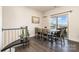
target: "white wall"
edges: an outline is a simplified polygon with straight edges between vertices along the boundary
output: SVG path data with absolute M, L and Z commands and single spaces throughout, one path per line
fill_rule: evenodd
M 47 21 L 46 19 L 47 23 L 44 24 L 49 24 L 48 22 L 50 18 L 50 15 L 58 13 L 67 11 L 72 10 L 72 13 L 69 13 L 69 39 L 75 41 L 79 42 L 79 7 L 77 6 L 73 7 L 69 6 L 71 7 L 64 6 L 66 7 L 55 8 L 57 9 L 51 10 L 49 11 L 44 14 L 46 17 L 47 15 Z M 48 26 L 49 29 L 49 25 Z
M 0 5 L 0 51 L 2 48 L 2 7 Z
M 41 12 L 31 9 L 30 9 L 26 7 L 3 7 L 3 28 L 9 28 L 13 27 L 11 28 L 15 27 L 28 26 L 29 28 L 30 36 L 34 36 L 34 27 L 43 27 L 48 26 L 49 29 L 49 23 L 48 22 L 50 18 L 50 15 L 62 12 L 72 10 L 72 13 L 69 13 L 69 39 L 75 41 L 79 42 L 79 26 L 78 25 L 79 21 L 78 17 L 79 19 L 79 7 L 68 7 L 64 6 L 66 7 L 60 7 L 53 10 L 51 10 L 47 12 L 44 14 L 41 13 Z M 41 18 L 40 23 L 41 24 L 33 24 L 31 20 L 31 16 L 39 16 Z M 48 16 L 46 17 L 42 19 L 42 16 Z
M 8 7 L 3 7 L 2 11 L 3 13 L 2 17 L 3 15 L 2 19 L 3 17 L 2 23 L 2 27 L 5 28 L 16 28 L 24 26 L 28 26 L 28 30 L 29 30 L 30 37 L 34 36 L 35 32 L 35 27 L 42 27 L 42 13 L 36 10 L 32 9 L 22 6 L 23 7 L 17 6 L 6 6 Z M 9 33 L 7 36 L 8 31 L 5 32 L 4 30 L 2 35 L 3 37 L 2 36 L 3 42 L 3 47 L 12 42 L 18 39 L 19 37 L 19 36 L 17 32 L 19 31 L 16 31 L 17 36 L 16 34 L 15 36 L 15 31 L 9 31 Z M 40 17 L 40 22 L 41 23 L 37 24 L 32 23 L 32 16 L 35 16 Z M 13 33 L 12 34 L 12 35 L 9 34 Z
M 38 11 L 31 9 L 30 9 L 26 7 L 3 7 L 3 28 L 14 28 L 24 26 L 28 26 L 30 35 L 31 37 L 34 36 L 34 27 L 41 27 L 42 20 L 41 22 L 42 18 L 42 13 Z M 33 24 L 32 21 L 32 16 L 35 16 L 40 17 L 40 23 L 38 24 Z

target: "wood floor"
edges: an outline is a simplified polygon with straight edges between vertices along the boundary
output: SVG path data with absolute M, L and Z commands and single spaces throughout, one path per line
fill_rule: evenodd
M 53 44 L 50 42 L 42 40 L 39 40 L 34 38 L 30 38 L 30 43 L 28 48 L 27 46 L 23 48 L 22 46 L 15 48 L 15 51 L 18 52 L 78 52 L 79 50 L 79 44 L 71 41 L 65 40 L 65 45 L 61 45 L 61 43 L 59 41 L 58 44 L 53 43 Z

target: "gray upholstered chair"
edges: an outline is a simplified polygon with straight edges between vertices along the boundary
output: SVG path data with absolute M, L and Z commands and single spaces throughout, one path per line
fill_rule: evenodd
M 42 29 L 42 39 L 47 40 L 48 40 L 48 29 Z
M 37 39 L 41 39 L 42 37 L 42 28 L 35 28 L 35 38 Z
M 59 41 L 61 42 L 61 46 L 63 42 L 65 45 L 64 33 L 65 29 L 63 28 L 62 27 L 61 31 L 56 32 L 53 36 L 52 38 L 54 39 L 56 43 Z

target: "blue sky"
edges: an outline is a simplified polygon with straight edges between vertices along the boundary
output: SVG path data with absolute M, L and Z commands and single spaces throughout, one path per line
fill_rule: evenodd
M 58 19 L 58 24 L 67 25 L 68 20 L 68 16 L 59 16 Z M 56 17 L 55 17 L 51 19 L 50 22 L 51 23 L 56 24 Z
M 58 24 L 66 25 L 65 24 L 67 25 L 68 20 L 68 16 L 60 16 L 58 19 Z

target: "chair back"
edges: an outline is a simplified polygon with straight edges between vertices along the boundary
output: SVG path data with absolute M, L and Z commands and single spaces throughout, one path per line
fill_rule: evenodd
M 49 33 L 48 32 L 48 29 L 42 29 L 42 33 L 45 34 Z
M 38 32 L 42 33 L 40 32 L 42 32 L 42 28 L 38 28 Z
M 39 32 L 38 31 L 38 28 L 35 28 L 35 33 Z
M 35 28 L 35 34 L 41 34 L 42 32 L 42 28 Z
M 60 37 L 64 37 L 65 28 L 64 28 L 61 30 Z

